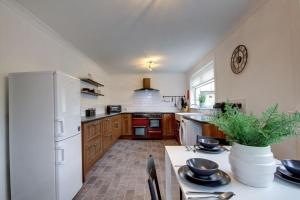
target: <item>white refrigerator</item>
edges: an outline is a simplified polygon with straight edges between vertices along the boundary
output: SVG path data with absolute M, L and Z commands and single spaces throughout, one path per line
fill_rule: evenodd
M 80 80 L 58 71 L 51 71 L 47 72 L 33 72 L 15 73 L 9 74 L 9 136 L 10 170 L 11 196 L 12 200 L 70 200 L 75 196 L 82 186 L 82 162 L 81 139 L 80 90 Z

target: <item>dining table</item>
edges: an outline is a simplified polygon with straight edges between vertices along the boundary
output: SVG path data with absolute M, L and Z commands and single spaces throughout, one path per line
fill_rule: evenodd
M 300 200 L 300 186 L 289 183 L 283 180 L 279 179 L 275 177 L 272 185 L 265 188 L 258 188 L 249 186 L 242 183 L 235 179 L 232 172 L 230 167 L 229 160 L 230 147 L 226 146 L 227 151 L 224 151 L 218 154 L 210 154 L 197 151 L 189 150 L 194 147 L 187 148 L 184 146 L 165 146 L 165 190 L 166 200 L 173 200 L 172 195 L 172 181 L 177 181 L 179 185 L 182 192 L 183 199 L 188 199 L 188 197 L 195 196 L 186 193 L 190 191 L 203 192 L 233 192 L 235 195 L 230 199 L 247 200 Z M 226 185 L 222 186 L 214 187 L 210 187 L 194 184 L 183 178 L 178 174 L 178 169 L 182 166 L 186 165 L 186 161 L 192 158 L 202 158 L 214 161 L 219 165 L 219 169 L 223 171 L 229 175 L 231 179 L 230 183 Z M 276 162 L 279 166 L 280 161 L 276 159 Z M 175 175 L 172 176 L 173 171 Z M 261 177 L 257 177 L 258 179 Z

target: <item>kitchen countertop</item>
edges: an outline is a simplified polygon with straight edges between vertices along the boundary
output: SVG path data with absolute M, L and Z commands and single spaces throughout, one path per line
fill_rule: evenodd
M 182 116 L 186 119 L 191 120 L 202 123 L 208 123 L 210 122 L 212 118 L 211 116 L 203 115 L 185 115 L 187 116 Z
M 82 116 L 81 118 L 81 122 L 83 123 L 93 121 L 95 120 L 104 118 L 113 116 L 121 114 L 119 113 L 105 114 L 106 113 L 102 114 L 98 114 L 94 116 L 90 117 L 88 117 Z
M 83 123 L 90 122 L 95 120 L 102 119 L 108 117 L 110 117 L 121 114 L 125 114 L 140 113 L 155 113 L 168 114 L 172 114 L 175 112 L 129 112 L 125 111 L 125 112 L 118 113 L 106 114 L 107 113 L 99 114 L 95 115 L 97 116 L 88 117 L 82 116 L 81 118 L 81 122 Z

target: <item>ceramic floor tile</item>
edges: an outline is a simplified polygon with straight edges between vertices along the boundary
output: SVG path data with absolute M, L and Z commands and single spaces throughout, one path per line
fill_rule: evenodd
M 164 182 L 165 184 L 164 175 L 164 146 L 179 145 L 175 140 L 146 140 L 142 141 L 136 140 L 120 140 L 114 144 L 108 152 L 94 165 L 89 173 L 86 181 L 81 190 L 73 200 L 150 200 L 151 198 L 149 192 L 147 181 L 146 165 L 147 159 L 150 154 L 154 156 L 161 192 L 164 200 Z M 175 194 L 174 200 L 178 198 L 176 194 L 179 193 L 178 185 L 173 188 L 173 194 Z

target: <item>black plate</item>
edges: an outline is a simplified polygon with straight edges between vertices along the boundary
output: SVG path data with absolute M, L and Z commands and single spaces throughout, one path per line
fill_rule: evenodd
M 274 175 L 276 175 L 274 176 L 285 181 L 293 184 L 298 185 L 300 186 L 300 183 L 298 182 L 296 182 L 285 176 L 280 172 L 278 171 L 278 167 L 277 169 Z
M 189 181 L 196 184 L 211 187 L 215 187 L 229 184 L 231 180 L 231 179 L 228 174 L 220 170 L 218 170 L 218 172 L 213 175 L 205 177 L 200 177 L 196 175 L 195 175 L 186 165 L 179 168 L 178 171 L 180 177 Z
M 284 165 L 287 170 L 296 176 L 298 176 L 300 179 L 300 160 L 293 160 L 285 159 L 287 160 L 283 160 L 281 161 L 283 165 Z
M 200 145 L 197 145 L 195 146 L 196 150 L 206 153 L 214 154 L 218 154 L 224 152 L 224 150 L 221 146 L 217 146 L 217 147 L 211 149 L 207 148 L 204 147 Z
M 283 176 L 286 177 L 291 180 L 295 182 L 296 182 L 300 183 L 300 177 L 295 176 L 283 167 L 277 167 L 277 171 Z

